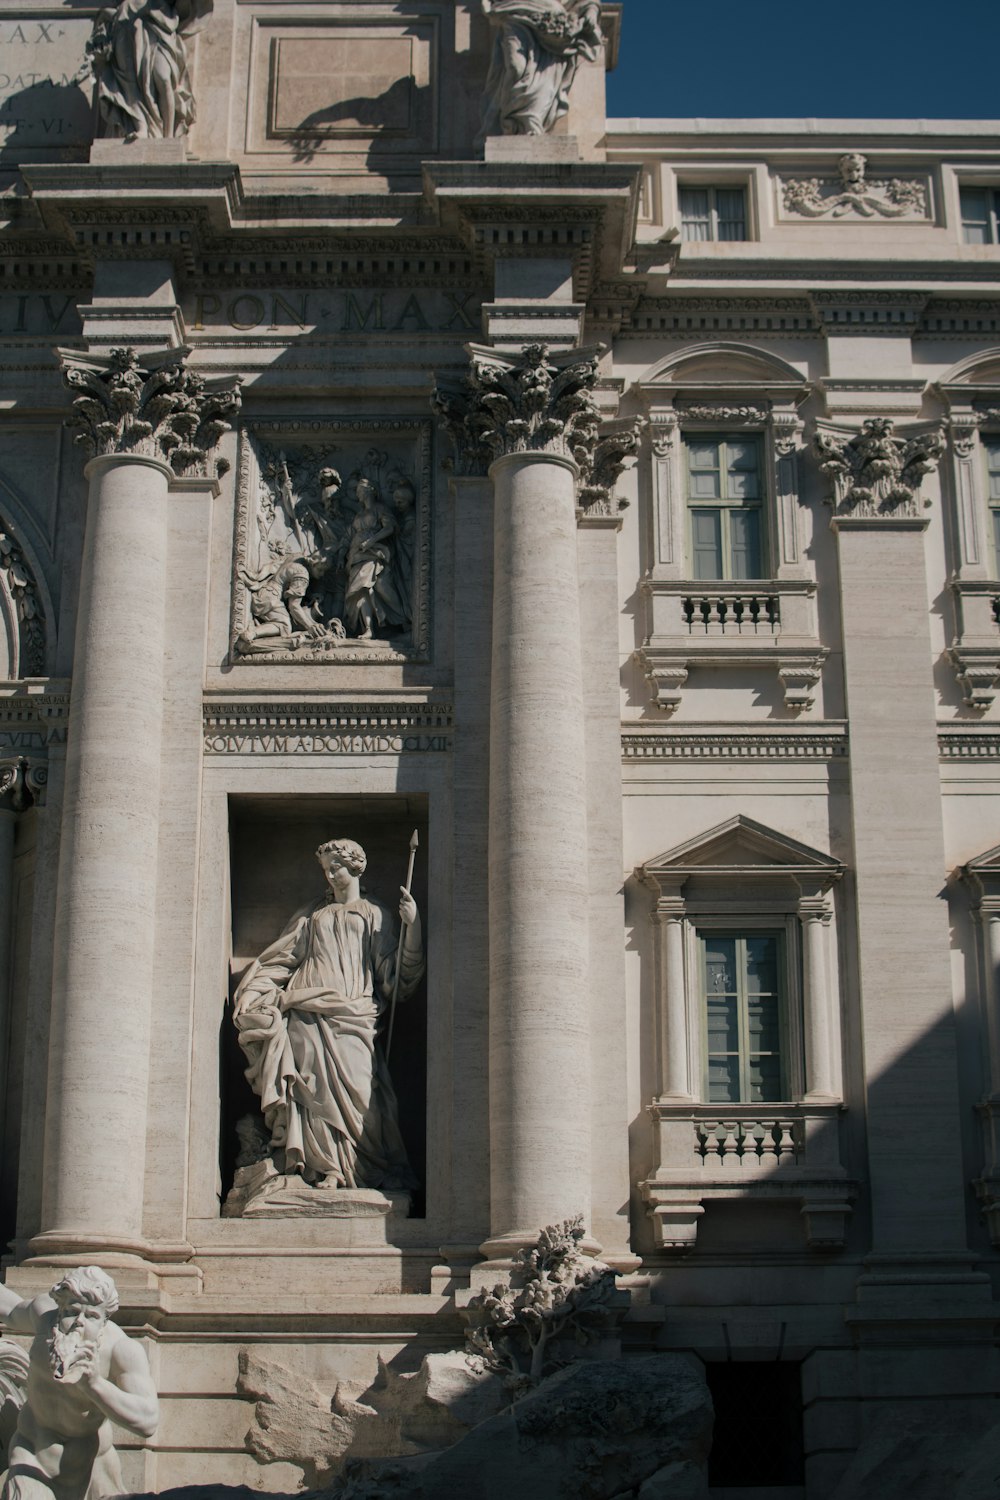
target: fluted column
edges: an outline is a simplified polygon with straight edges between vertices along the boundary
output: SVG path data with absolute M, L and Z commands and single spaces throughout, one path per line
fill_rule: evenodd
M 235 398 L 209 396 L 176 352 L 139 364 L 133 350 L 112 350 L 109 362 L 71 358 L 67 368 L 81 439 L 94 454 L 87 466 L 89 498 L 81 572 L 54 935 L 53 999 L 41 1230 L 29 1247 L 35 1255 L 141 1253 L 144 1176 L 157 903 L 158 824 L 164 685 L 169 484 L 175 473 L 205 462 Z

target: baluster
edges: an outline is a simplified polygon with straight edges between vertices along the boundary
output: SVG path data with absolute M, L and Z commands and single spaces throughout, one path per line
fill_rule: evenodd
M 788 1154 L 797 1155 L 797 1148 L 793 1133 L 794 1127 L 792 1122 L 782 1121 L 777 1124 L 780 1131 L 780 1137 L 778 1141 L 776 1154 L 780 1157 Z
M 721 1155 L 725 1156 L 738 1156 L 740 1152 L 739 1125 L 735 1122 L 725 1122 L 723 1127 L 726 1133 Z

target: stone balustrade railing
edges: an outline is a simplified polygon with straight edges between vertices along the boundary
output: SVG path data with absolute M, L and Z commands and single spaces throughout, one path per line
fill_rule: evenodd
M 780 599 L 776 594 L 728 589 L 709 589 L 686 595 L 680 602 L 687 632 L 693 635 L 717 636 L 722 635 L 776 635 L 780 629 Z

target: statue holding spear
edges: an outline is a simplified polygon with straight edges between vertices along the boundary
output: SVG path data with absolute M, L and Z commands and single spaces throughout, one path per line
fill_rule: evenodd
M 316 852 L 329 888 L 325 897 L 296 913 L 279 937 L 249 968 L 235 993 L 234 1020 L 249 1064 L 246 1075 L 260 1099 L 274 1164 L 280 1176 L 298 1175 L 315 1187 L 405 1189 L 416 1185 L 399 1131 L 396 1098 L 377 1028 L 388 1006 L 390 1037 L 396 1002 L 412 994 L 425 971 L 420 917 L 410 889 L 418 837 L 413 833 L 406 884 L 399 889 L 398 920 L 388 906 L 361 892 L 360 879 L 368 863 L 364 848 L 349 838 L 330 839 Z

